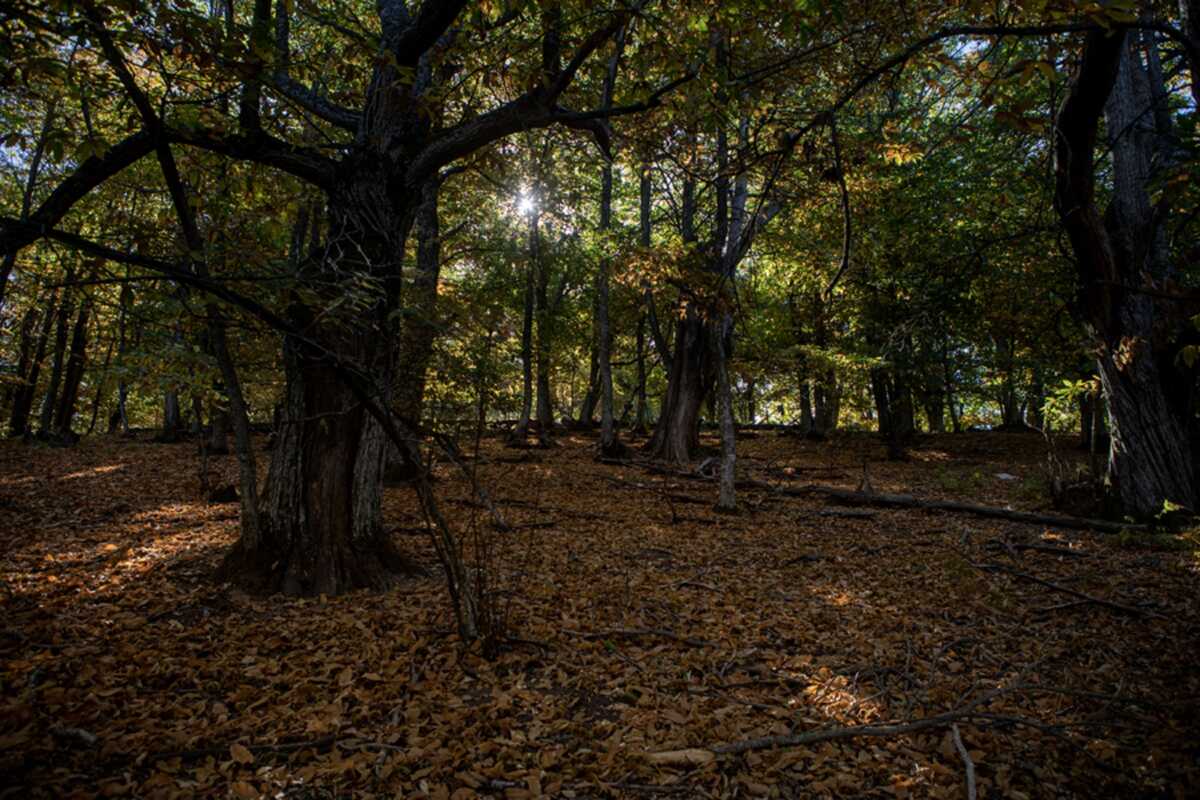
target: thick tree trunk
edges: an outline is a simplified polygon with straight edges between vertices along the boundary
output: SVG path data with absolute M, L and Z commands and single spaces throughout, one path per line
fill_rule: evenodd
M 699 445 L 698 427 L 701 408 L 711 382 L 708 360 L 709 352 L 707 327 L 697 312 L 689 306 L 676 325 L 675 345 L 668 377 L 668 385 L 654 432 L 646 447 L 647 451 L 652 457 L 676 464 L 686 464 L 693 458 Z
M 802 373 L 798 381 L 799 389 L 800 410 L 799 433 L 805 437 L 821 438 L 816 431 L 816 426 L 812 394 L 812 382 L 806 373 Z
M 351 366 L 359 387 L 381 408 L 390 408 L 395 362 L 396 319 L 403 248 L 417 204 L 405 207 L 373 165 L 362 165 L 363 174 L 351 176 L 329 196 L 330 237 L 318 262 L 300 266 L 332 281 L 347 274 L 377 277 L 379 290 L 371 289 L 355 310 L 329 312 L 296 304 L 290 311 L 295 328 L 304 332 L 304 340 L 285 335 L 284 358 L 286 389 L 268 477 L 254 525 L 243 519 L 241 539 L 224 561 L 221 574 L 256 589 L 301 596 L 342 593 L 359 588 L 381 589 L 393 585 L 397 575 L 411 568 L 384 531 L 380 504 L 387 439 L 380 423 L 370 415 L 332 359 Z M 231 408 L 237 439 L 248 438 L 248 430 L 238 431 L 246 409 Z M 247 442 L 237 442 L 244 473 L 253 466 L 243 459 L 251 452 Z M 231 390 L 237 379 L 236 371 L 223 369 L 222 379 Z M 337 308 L 341 292 L 337 287 L 329 290 L 326 301 Z M 227 354 L 218 361 L 233 365 Z
M 841 390 L 838 385 L 836 372 L 831 368 L 822 373 L 819 381 L 814 385 L 813 390 L 814 401 L 812 415 L 812 426 L 809 435 L 822 440 L 837 430 L 840 413 L 841 399 Z
M 385 446 L 384 434 L 321 354 L 305 343 L 285 342 L 286 393 L 279 436 L 274 448 L 256 535 L 244 528 L 237 546 L 226 558 L 223 573 L 262 591 L 277 591 L 296 596 L 333 595 L 357 588 L 387 588 L 407 565 L 383 530 L 380 503 Z M 320 338 L 321 343 L 343 354 L 348 348 L 344 338 L 334 333 Z
M 1140 62 L 1131 51 L 1125 31 L 1089 33 L 1079 71 L 1059 114 L 1055 204 L 1069 236 L 1079 268 L 1081 314 L 1097 348 L 1099 372 L 1112 424 L 1108 469 L 1111 497 L 1123 513 L 1146 518 L 1162 510 L 1165 500 L 1194 509 L 1197 503 L 1196 476 L 1187 424 L 1169 399 L 1171 375 L 1163 373 L 1155 353 L 1165 333 L 1151 296 L 1137 290 L 1146 275 L 1153 276 L 1159 259 L 1155 252 L 1155 216 L 1146 195 L 1148 137 L 1138 130 L 1144 110 L 1137 105 Z M 1114 198 L 1107 225 L 1096 208 L 1094 153 L 1100 116 L 1106 111 L 1113 142 Z

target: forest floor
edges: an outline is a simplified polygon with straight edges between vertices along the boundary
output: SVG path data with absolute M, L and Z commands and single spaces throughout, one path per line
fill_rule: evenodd
M 403 548 L 431 570 L 389 592 L 307 600 L 252 596 L 214 581 L 214 567 L 237 537 L 237 505 L 201 501 L 197 448 L 100 437 L 68 450 L 4 443 L 0 448 L 0 681 L 0 797 L 178 796 L 319 798 L 351 796 L 454 797 L 966 797 L 969 760 L 980 797 L 1196 797 L 1200 792 L 1200 563 L 1188 537 L 1107 535 L 918 510 L 850 510 L 823 500 L 747 488 L 738 516 L 714 513 L 714 484 L 593 460 L 594 438 L 574 433 L 549 450 L 513 451 L 486 440 L 477 473 L 515 531 L 492 531 L 459 473 L 439 467 L 437 489 L 453 524 L 477 531 L 491 546 L 489 573 L 499 590 L 513 641 L 493 662 L 462 648 L 411 490 L 388 488 L 385 519 Z M 867 457 L 874 489 L 1032 509 L 1044 506 L 1043 443 L 1036 435 L 985 433 L 923 438 L 908 463 L 888 464 L 877 438 L 849 435 L 818 444 L 761 432 L 739 444 L 746 476 L 779 485 L 857 486 Z M 863 735 L 714 756 L 713 746 L 843 726 L 917 721 L 916 731 L 869 730 Z M 211 462 L 231 482 L 237 465 L 224 456 Z

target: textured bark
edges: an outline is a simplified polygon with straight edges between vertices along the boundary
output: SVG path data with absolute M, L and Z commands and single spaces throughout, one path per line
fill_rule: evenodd
M 689 306 L 676 324 L 675 342 L 666 394 L 662 402 L 658 422 L 646 448 L 652 457 L 676 464 L 685 464 L 691 460 L 699 445 L 698 427 L 700 411 L 711 382 L 706 325 L 694 309 Z
M 356 588 L 387 588 L 408 566 L 383 530 L 380 506 L 384 449 L 383 430 L 370 418 L 320 352 L 305 344 L 289 340 L 285 345 L 286 394 L 278 439 L 274 448 L 256 532 L 243 527 L 239 542 L 223 563 L 223 574 L 255 589 L 301 596 L 337 594 Z M 327 332 L 320 338 L 324 345 L 346 346 L 337 332 Z
M 367 292 L 359 309 L 324 313 L 297 304 L 291 310 L 291 322 L 306 338 L 284 337 L 285 391 L 278 434 L 255 526 L 243 524 L 241 539 L 223 563 L 223 574 L 253 588 L 295 595 L 337 594 L 360 588 L 384 589 L 411 568 L 383 530 L 380 502 L 387 446 L 383 428 L 358 399 L 345 374 L 330 363 L 333 356 L 354 366 L 360 389 L 388 408 L 396 361 L 395 315 L 404 242 L 416 214 L 417 197 L 389 194 L 386 180 L 365 163 L 328 197 L 330 224 L 329 239 L 317 259 L 300 267 L 326 275 L 363 274 L 377 276 L 381 288 Z M 227 386 L 238 378 L 233 370 L 221 375 Z M 338 288 L 328 289 L 327 302 L 336 303 Z M 240 415 L 233 409 L 235 427 Z
M 681 465 L 691 461 L 699 445 L 698 427 L 701 408 L 712 381 L 708 361 L 710 351 L 706 326 L 700 312 L 691 300 L 685 298 L 675 326 L 674 347 L 668 363 L 667 387 L 653 434 L 644 449 L 654 458 Z M 683 182 L 681 203 L 680 234 L 685 244 L 694 244 L 696 240 L 695 218 L 696 212 L 695 179 L 690 176 Z
M 1146 196 L 1146 137 L 1140 129 L 1141 119 L 1133 120 L 1142 68 L 1124 31 L 1089 33 L 1080 67 L 1060 112 L 1056 152 L 1056 206 L 1075 252 L 1079 271 L 1079 309 L 1096 348 L 1099 373 L 1112 425 L 1107 474 L 1113 500 L 1123 513 L 1143 517 L 1159 512 L 1165 500 L 1195 509 L 1197 498 L 1195 467 L 1186 423 L 1168 397 L 1172 376 L 1164 373 L 1155 353 L 1164 334 L 1153 297 L 1136 289 L 1156 268 L 1154 216 Z M 1095 204 L 1095 150 L 1099 118 L 1106 114 L 1113 148 L 1114 197 L 1106 225 Z

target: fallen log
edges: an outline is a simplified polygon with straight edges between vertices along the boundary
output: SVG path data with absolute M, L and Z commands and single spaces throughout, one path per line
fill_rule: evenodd
M 1118 533 L 1129 530 L 1145 530 L 1145 525 L 1122 523 L 1060 515 L 1035 513 L 947 500 L 925 500 L 906 494 L 870 493 L 815 485 L 800 487 L 771 487 L 773 491 L 792 496 L 819 495 L 845 504 L 889 508 L 908 508 L 951 512 L 1039 525 L 1081 530 L 1093 530 L 1110 533 Z
M 1120 533 L 1126 531 L 1145 531 L 1149 526 L 1142 524 L 1124 523 L 1054 514 L 1043 514 L 947 500 L 924 500 L 911 495 L 860 491 L 810 484 L 798 487 L 781 486 L 755 479 L 738 479 L 734 485 L 739 489 L 754 489 L 794 497 L 822 496 L 841 504 L 890 508 L 905 508 L 951 512 L 1037 525 L 1043 525 L 1076 530 L 1091 530 L 1109 533 Z M 713 477 L 646 463 L 643 468 L 652 473 L 705 482 L 715 482 Z

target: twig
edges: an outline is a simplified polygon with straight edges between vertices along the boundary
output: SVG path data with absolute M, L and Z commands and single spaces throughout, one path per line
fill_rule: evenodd
M 644 628 L 636 628 L 634 629 L 615 629 L 592 632 L 563 629 L 564 634 L 576 636 L 587 639 L 601 639 L 613 637 L 634 638 L 652 636 L 665 638 L 695 647 L 716 647 L 714 643 L 708 641 L 680 636 L 668 630 Z
M 1021 579 L 1038 584 L 1062 593 L 1121 612 L 1133 615 L 1144 616 L 1148 615 L 1160 618 L 1166 618 L 1159 614 L 1132 606 L 1129 606 L 1093 596 L 1047 580 L 1042 578 L 1015 570 L 1000 564 L 975 564 L 976 567 L 982 570 L 992 570 L 1002 572 Z
M 780 747 L 792 747 L 843 738 L 897 736 L 938 727 L 979 716 L 976 709 L 1007 691 L 1000 688 L 981 695 L 957 709 L 937 715 L 903 723 L 874 724 L 828 728 L 798 734 L 770 736 L 716 745 L 706 748 L 716 754 L 737 754 Z
M 957 724 L 951 724 L 951 730 L 954 743 L 958 752 L 965 763 L 967 796 L 968 800 L 976 800 L 977 796 L 975 770 L 975 765 L 964 745 Z

